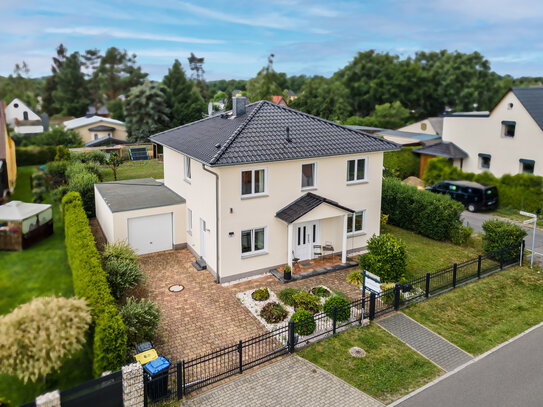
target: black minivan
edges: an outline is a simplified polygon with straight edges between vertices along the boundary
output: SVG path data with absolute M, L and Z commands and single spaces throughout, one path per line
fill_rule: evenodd
M 427 190 L 436 193 L 449 194 L 451 198 L 460 202 L 471 212 L 482 210 L 496 209 L 498 205 L 498 192 L 496 186 L 482 184 L 470 181 L 456 180 L 444 180 L 446 181 L 441 181 L 432 186 L 426 187 Z

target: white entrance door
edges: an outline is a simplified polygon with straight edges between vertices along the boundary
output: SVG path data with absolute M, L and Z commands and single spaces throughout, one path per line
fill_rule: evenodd
M 320 221 L 315 221 L 313 222 L 307 222 L 295 224 L 294 233 L 294 256 L 302 260 L 313 259 L 314 245 L 316 244 L 320 244 Z
M 206 257 L 206 221 L 200 218 L 200 255 L 205 261 Z
M 173 247 L 172 213 L 138 217 L 128 219 L 128 244 L 139 254 L 144 254 L 167 250 L 171 250 Z

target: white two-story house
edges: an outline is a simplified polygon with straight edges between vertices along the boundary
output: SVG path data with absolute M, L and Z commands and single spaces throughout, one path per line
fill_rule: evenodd
M 160 248 L 187 247 L 199 258 L 204 258 L 208 270 L 222 283 L 259 274 L 293 262 L 293 258 L 304 260 L 315 257 L 315 245 L 330 245 L 345 264 L 348 254 L 360 251 L 372 235 L 380 233 L 380 222 L 383 152 L 400 148 L 396 144 L 375 136 L 364 134 L 341 125 L 267 101 L 261 101 L 245 106 L 244 98 L 234 98 L 232 113 L 211 117 L 154 135 L 150 139 L 164 148 L 164 185 L 151 187 L 148 193 L 139 193 L 144 212 L 151 209 L 156 217 L 157 205 L 153 205 L 153 194 L 164 204 L 167 218 L 171 212 L 171 223 L 166 222 L 164 231 L 154 231 L 156 223 L 151 217 L 141 229 L 144 240 L 154 239 L 154 235 L 167 235 L 167 242 Z M 107 209 L 97 196 L 97 213 Z M 124 230 L 111 240 L 130 237 Z M 131 220 L 123 218 L 118 223 L 120 229 Z M 176 197 L 165 198 L 168 191 L 173 192 Z M 143 211 L 136 217 L 146 217 Z

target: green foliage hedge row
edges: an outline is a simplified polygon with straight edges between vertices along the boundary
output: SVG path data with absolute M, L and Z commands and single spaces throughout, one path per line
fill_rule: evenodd
M 436 240 L 445 240 L 449 239 L 454 230 L 462 226 L 460 217 L 464 208 L 462 204 L 453 200 L 447 195 L 436 194 L 423 190 L 419 190 L 415 187 L 404 184 L 399 180 L 387 177 L 383 179 L 382 204 L 382 212 L 389 215 L 388 223 L 420 234 Z
M 513 208 L 541 214 L 543 209 L 543 177 L 530 174 L 520 174 L 512 175 L 506 174 L 499 178 L 488 172 L 484 172 L 479 174 L 464 172 L 458 168 L 450 164 L 446 158 L 435 158 L 430 160 L 424 175 L 424 180 L 427 185 L 432 185 L 441 180 L 452 179 L 462 179 L 496 186 L 498 190 L 500 206 Z
M 492 258 L 498 259 L 499 255 L 496 254 L 502 247 L 506 249 L 508 253 L 503 253 L 506 255 L 512 255 L 516 258 L 520 253 L 520 249 L 511 249 L 511 247 L 519 246 L 527 233 L 523 228 L 513 223 L 494 219 L 483 222 L 482 226 L 484 233 L 482 240 L 482 246 L 485 254 L 493 254 Z
M 114 299 L 111 294 L 101 262 L 82 202 L 80 195 L 75 192 L 69 192 L 62 200 L 62 210 L 64 218 L 66 246 L 69 263 L 72 271 L 75 295 L 86 299 L 90 307 L 95 324 L 93 349 L 94 353 L 93 368 L 96 376 L 105 371 L 119 370 L 125 360 L 127 345 L 127 335 L 126 330 L 118 311 Z
M 400 239 L 396 239 L 391 235 L 386 233 L 379 236 L 374 235 L 369 240 L 367 245 L 369 252 L 359 257 L 359 263 L 362 270 L 366 270 L 379 276 L 382 282 L 397 282 L 404 278 L 407 265 L 407 257 L 406 244 Z
M 56 153 L 56 148 L 53 146 L 41 146 L 39 147 L 16 147 L 16 157 L 18 166 L 37 165 L 42 165 L 50 161 L 54 160 Z
M 410 176 L 419 176 L 420 157 L 412 152 L 415 147 L 405 147 L 398 151 L 390 151 L 384 153 L 384 158 L 383 165 L 389 174 L 402 180 Z

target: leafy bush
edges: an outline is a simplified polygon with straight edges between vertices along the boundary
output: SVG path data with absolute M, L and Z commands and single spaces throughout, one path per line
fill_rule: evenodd
M 46 164 L 45 168 L 46 173 L 52 178 L 52 182 L 53 186 L 62 184 L 66 182 L 66 173 L 69 162 L 67 161 L 51 161 Z
M 295 307 L 298 309 L 304 309 L 310 312 L 315 313 L 319 311 L 321 307 L 318 297 L 315 296 L 305 291 L 301 290 L 298 293 L 294 294 L 293 298 L 295 302 Z
M 380 220 L 380 226 L 381 228 L 385 227 L 388 222 L 389 215 L 388 215 L 381 213 Z
M 45 378 L 47 374 L 58 369 L 66 358 L 81 348 L 85 340 L 85 334 L 91 322 L 91 317 L 89 309 L 84 299 L 55 297 L 38 297 L 27 303 L 19 306 L 10 313 L 0 317 L 0 345 L 2 352 L 0 359 L 0 372 L 15 375 L 26 383 L 28 380 L 35 381 L 39 378 Z
M 72 155 L 72 159 L 79 161 L 83 163 L 88 163 L 92 162 L 101 164 L 105 164 L 106 160 L 106 156 L 104 152 L 99 150 L 92 150 L 94 151 L 89 151 L 74 153 Z
M 142 299 L 138 302 L 134 297 L 129 297 L 120 311 L 121 316 L 127 331 L 127 335 L 128 345 L 131 347 L 139 343 L 153 340 L 156 334 L 160 319 L 160 310 L 156 304 L 148 300 Z
M 465 208 L 461 203 L 453 200 L 447 195 L 436 194 L 407 185 L 398 180 L 390 178 L 383 178 L 382 212 L 389 215 L 388 222 L 393 225 L 412 231 L 436 240 L 445 240 L 450 238 L 451 231 L 461 225 L 461 214 Z
M 314 317 L 312 313 L 304 309 L 300 309 L 291 316 L 290 321 L 293 321 L 295 323 L 294 328 L 295 332 L 300 335 L 310 335 L 315 331 L 316 327 L 316 323 Z
M 274 302 L 270 302 L 263 307 L 260 313 L 260 315 L 266 322 L 271 323 L 277 323 L 283 321 L 287 317 L 288 313 L 284 307 L 278 303 Z
M 56 146 L 61 145 L 69 147 L 80 147 L 84 145 L 81 136 L 75 130 L 67 130 L 61 126 L 55 126 L 39 135 L 27 137 L 22 137 L 20 141 L 20 146 Z
M 361 268 L 379 276 L 383 282 L 395 282 L 400 280 L 405 275 L 407 263 L 406 245 L 401 239 L 397 239 L 389 234 L 383 234 L 379 236 L 373 235 L 367 245 L 369 252 L 359 258 L 359 263 Z
M 32 174 L 31 178 L 32 188 L 31 192 L 33 197 L 33 203 L 39 203 L 43 201 L 45 193 L 47 192 L 46 185 L 46 181 L 45 174 L 41 171 L 37 171 Z
M 114 299 L 110 292 L 105 273 L 101 265 L 101 260 L 85 213 L 80 195 L 74 192 L 68 192 L 62 200 L 62 210 L 64 218 L 66 250 L 73 277 L 74 292 L 79 297 L 85 298 L 91 309 L 91 314 L 95 323 L 94 340 L 94 355 L 93 368 L 96 375 L 106 370 L 114 371 L 119 369 L 125 361 L 126 347 L 126 330 L 116 308 Z
M 396 177 L 402 180 L 410 176 L 419 176 L 420 157 L 412 152 L 415 147 L 404 147 L 402 150 L 385 152 L 383 160 L 383 166 Z
M 51 191 L 50 195 L 52 200 L 55 204 L 59 204 L 62 200 L 62 199 L 69 191 L 68 186 L 64 185 L 62 185 Z
M 312 288 L 310 291 L 310 293 L 318 297 L 329 297 L 331 294 L 329 290 L 324 287 L 320 286 L 319 286 Z
M 61 146 L 57 146 L 55 150 L 56 152 L 54 159 L 56 161 L 70 161 L 71 159 L 71 153 L 68 147 L 67 147 L 60 145 Z
M 362 270 L 353 270 L 347 275 L 346 280 L 349 283 L 355 286 L 357 286 L 362 287 L 364 278 L 363 277 Z
M 268 288 L 259 288 L 261 289 L 256 289 L 252 294 L 252 298 L 257 301 L 263 301 L 268 299 L 270 295 L 269 292 Z
M 54 160 L 56 152 L 55 147 L 51 146 L 44 146 L 40 147 L 16 147 L 17 166 L 41 165 Z
M 342 297 L 337 296 L 333 296 L 326 301 L 323 307 L 324 312 L 328 317 L 333 318 L 334 306 L 336 310 L 336 321 L 345 321 L 349 319 L 350 315 L 350 304 L 348 300 Z
M 467 226 L 460 225 L 459 227 L 452 229 L 451 228 L 451 233 L 450 238 L 453 244 L 460 245 L 462 245 L 468 242 L 470 238 L 473 233 L 473 228 Z
M 300 292 L 302 290 L 291 288 L 286 288 L 282 290 L 281 290 L 278 295 L 279 299 L 285 304 L 289 306 L 294 307 L 296 306 L 296 302 L 294 298 L 294 295 Z
M 492 258 L 498 260 L 500 256 L 498 252 L 502 247 L 507 248 L 507 253 L 504 253 L 505 256 L 511 256 L 518 257 L 520 253 L 519 249 L 508 249 L 512 246 L 520 245 L 522 241 L 527 234 L 526 231 L 519 226 L 510 222 L 498 220 L 488 220 L 483 223 L 482 227 L 484 232 L 482 239 L 482 246 L 485 254 L 493 254 Z
M 96 175 L 86 171 L 78 172 L 70 172 L 70 167 L 67 172 L 68 176 L 68 187 L 69 191 L 76 192 L 80 194 L 87 216 L 89 217 L 93 217 L 95 213 L 94 184 L 100 182 Z
M 115 259 L 113 258 L 103 263 L 104 270 L 106 273 L 108 283 L 114 298 L 118 300 L 122 298 L 126 290 L 126 289 L 134 287 L 140 283 L 144 279 L 144 275 L 141 271 L 139 265 L 135 262 L 123 259 Z
M 381 296 L 382 301 L 387 305 L 393 305 L 394 303 L 394 288 L 396 284 L 394 283 L 385 283 L 380 286 L 383 293 Z M 400 290 L 400 305 L 404 303 L 405 298 L 403 293 Z
M 103 176 L 101 168 L 99 163 L 95 162 L 90 162 L 86 164 L 85 165 L 85 169 L 90 173 L 94 174 L 100 181 L 101 183 L 103 180 Z
M 112 259 L 122 259 L 130 261 L 137 262 L 138 260 L 138 256 L 132 247 L 128 245 L 127 241 L 120 241 L 115 243 L 110 244 L 106 244 L 102 253 L 102 259 L 106 262 Z

